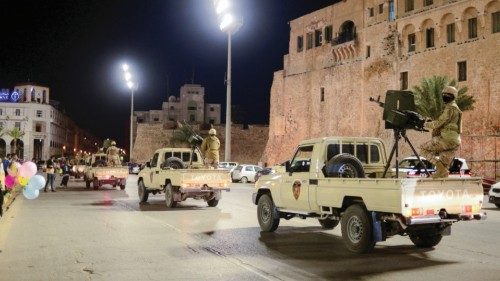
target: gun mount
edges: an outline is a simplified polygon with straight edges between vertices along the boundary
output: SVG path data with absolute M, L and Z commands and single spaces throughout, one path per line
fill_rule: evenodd
M 193 129 L 191 125 L 190 125 L 184 120 L 180 123 L 181 127 L 182 127 L 186 128 L 190 135 L 187 140 L 191 147 L 192 154 L 191 152 L 190 166 L 192 164 L 193 160 L 194 151 L 198 149 L 198 151 L 204 160 L 204 156 L 201 152 L 200 147 L 203 141 L 203 137 L 202 137 Z

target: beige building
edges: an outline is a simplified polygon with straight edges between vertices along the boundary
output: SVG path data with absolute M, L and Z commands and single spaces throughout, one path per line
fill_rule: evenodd
M 460 87 L 468 87 L 468 93 L 476 99 L 475 110 L 463 113 L 463 143 L 458 155 L 470 161 L 473 170 L 476 174 L 499 178 L 500 130 L 500 0 L 345 0 L 291 21 L 289 53 L 284 56 L 284 69 L 274 73 L 271 96 L 269 139 L 262 160 L 271 164 L 278 163 L 290 158 L 298 142 L 304 139 L 330 135 L 351 136 L 374 136 L 383 138 L 388 148 L 392 147 L 392 132 L 383 128 L 382 109 L 369 101 L 369 97 L 381 96 L 382 100 L 387 89 L 410 89 L 424 78 L 436 75 L 444 75 L 457 80 Z M 430 138 L 430 134 L 411 131 L 409 136 L 415 146 Z M 402 144 L 402 157 L 411 154 L 410 148 Z

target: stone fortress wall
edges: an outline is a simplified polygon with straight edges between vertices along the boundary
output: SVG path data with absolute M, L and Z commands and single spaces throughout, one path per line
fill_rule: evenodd
M 379 0 L 360 1 L 343 1 L 294 20 L 290 21 L 290 53 L 284 56 L 284 69 L 274 73 L 271 95 L 269 138 L 262 160 L 271 164 L 279 163 L 291 158 L 297 144 L 304 139 L 333 135 L 346 136 L 370 136 L 383 138 L 388 150 L 393 146 L 392 131 L 384 129 L 382 110 L 378 105 L 369 101 L 369 97 L 381 96 L 383 102 L 386 90 L 403 88 L 403 72 L 407 72 L 408 89 L 419 84 L 422 78 L 437 75 L 445 75 L 452 79 L 458 79 L 458 62 L 466 61 L 467 67 L 467 80 L 459 82 L 459 87 L 468 87 L 468 93 L 476 99 L 475 110 L 463 113 L 463 143 L 457 156 L 467 159 L 473 172 L 480 176 L 499 177 L 500 141 L 500 52 L 500 32 L 492 33 L 492 13 L 500 11 L 500 0 L 464 0 L 460 1 L 434 0 L 432 5 L 423 8 L 422 1 L 414 1 L 415 8 L 405 13 L 404 1 L 396 1 L 394 20 L 389 21 L 389 1 Z M 332 43 L 326 43 L 324 34 L 320 45 L 315 47 L 314 36 L 312 49 L 307 47 L 308 34 L 325 31 L 327 26 L 332 26 L 334 33 Z M 355 24 L 356 35 L 354 40 L 339 43 L 335 41 L 349 21 Z M 430 138 L 430 133 L 408 131 L 409 138 L 416 147 Z M 446 29 L 449 22 L 454 22 L 456 27 L 455 42 L 448 44 Z M 469 18 L 477 18 L 477 36 L 469 40 L 468 31 Z M 434 28 L 434 47 L 426 47 L 426 33 L 429 28 Z M 409 146 L 400 141 L 400 158 L 412 154 Z M 416 34 L 415 50 L 409 50 L 408 34 Z M 298 50 L 298 36 L 303 36 L 303 50 Z M 370 8 L 374 8 L 374 15 L 370 16 Z M 379 14 L 380 4 L 383 9 Z

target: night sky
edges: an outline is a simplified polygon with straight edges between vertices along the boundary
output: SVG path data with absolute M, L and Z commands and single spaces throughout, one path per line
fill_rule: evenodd
M 29 1 L 0 1 L 0 88 L 12 89 L 16 84 L 28 81 L 51 88 L 51 98 L 62 102 L 68 115 L 81 127 L 89 130 L 101 138 L 111 137 L 118 140 L 118 146 L 127 146 L 129 130 L 130 92 L 124 84 L 121 63 L 128 62 L 131 66 L 131 71 L 139 82 L 139 88 L 135 95 L 135 110 L 161 109 L 161 103 L 170 95 L 179 95 L 179 87 L 192 81 L 205 87 L 205 101 L 211 103 L 220 103 L 224 109 L 226 89 L 224 79 L 227 67 L 227 35 L 219 30 L 217 17 L 211 0 L 59 0 Z M 237 107 L 232 114 L 244 118 L 247 123 L 269 124 L 269 97 L 273 72 L 283 68 L 283 55 L 288 54 L 289 30 L 288 21 L 337 2 L 332 0 L 234 0 L 233 10 L 243 18 L 243 27 L 233 36 L 232 45 L 232 89 L 233 105 Z

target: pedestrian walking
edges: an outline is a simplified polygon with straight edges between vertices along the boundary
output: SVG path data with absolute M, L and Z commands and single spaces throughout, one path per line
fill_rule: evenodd
M 70 166 L 63 160 L 61 163 L 62 175 L 61 188 L 63 187 L 67 187 L 68 182 L 70 175 Z
M 55 188 L 54 190 L 55 173 L 55 166 L 54 159 L 50 159 L 48 160 L 47 161 L 47 170 L 46 168 L 47 177 L 46 184 L 44 188 L 44 192 L 47 192 L 47 187 L 51 186 L 50 187 L 52 192 L 56 192 Z
M 7 170 L 10 164 L 10 160 L 11 154 L 7 154 L 5 158 L 4 158 L 2 162 L 3 166 L 4 174 L 6 175 L 8 174 Z

